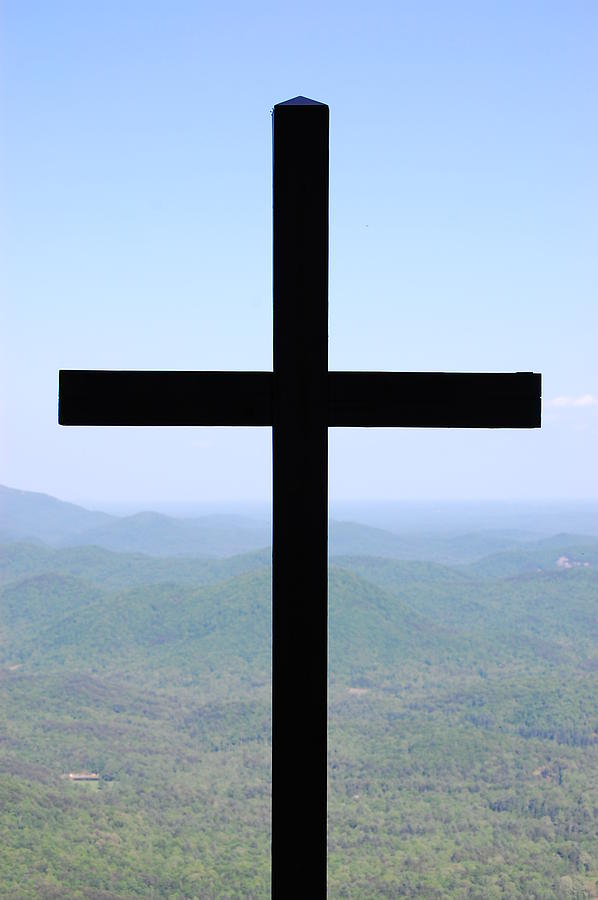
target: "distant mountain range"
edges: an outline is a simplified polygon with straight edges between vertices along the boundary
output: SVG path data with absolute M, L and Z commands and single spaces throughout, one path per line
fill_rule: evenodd
M 270 546 L 271 536 L 268 522 L 237 515 L 222 514 L 188 518 L 175 517 L 149 511 L 123 516 L 94 511 L 39 493 L 23 491 L 0 486 L 0 544 L 27 542 L 58 548 L 93 546 L 117 553 L 140 554 L 156 557 L 192 557 L 206 560 L 254 553 Z M 354 522 L 332 521 L 330 525 L 330 557 L 379 557 L 398 560 L 426 560 L 445 565 L 475 565 L 477 573 L 500 576 L 554 567 L 562 556 L 560 567 L 598 563 L 598 538 L 565 534 L 539 540 L 535 533 L 511 529 L 489 529 L 458 534 L 432 531 L 412 534 L 396 534 L 391 531 Z M 154 580 L 149 571 L 153 566 L 147 560 L 142 568 L 150 582 Z M 197 567 L 192 567 L 194 579 L 198 577 Z
M 255 550 L 270 544 L 270 535 L 265 525 L 244 517 L 232 515 L 211 515 L 190 519 L 175 518 L 150 511 L 122 517 L 89 510 L 44 494 L 17 490 L 0 485 L 0 543 L 16 541 L 41 541 L 53 547 L 93 545 L 120 552 L 134 553 L 138 552 L 158 556 L 187 555 L 191 554 L 205 557 L 228 556 Z
M 76 505 L 62 501 L 45 494 L 14 489 L 0 485 L 0 534 L 3 540 L 28 539 L 36 539 L 52 544 L 58 544 L 86 531 L 103 526 L 115 518 L 103 512 L 93 512 Z

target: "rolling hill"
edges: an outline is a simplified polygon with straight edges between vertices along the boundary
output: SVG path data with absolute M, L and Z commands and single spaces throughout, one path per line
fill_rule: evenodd
M 271 544 L 270 526 L 266 522 L 236 515 L 213 515 L 196 518 L 178 518 L 148 511 L 126 516 L 117 516 L 94 512 L 39 494 L 1 487 L 0 492 L 0 543 L 23 541 L 30 543 L 43 542 L 53 547 L 96 546 L 122 553 L 140 553 L 161 557 L 191 555 L 203 557 L 230 556 L 261 549 Z M 448 565 L 467 564 L 491 555 L 510 552 L 516 554 L 538 538 L 534 533 L 512 529 L 486 529 L 478 532 L 452 533 L 433 531 L 399 535 L 388 530 L 354 522 L 333 520 L 330 524 L 330 551 L 332 555 L 367 555 L 406 560 L 428 560 Z
M 598 801 L 598 568 L 595 539 L 571 534 L 540 537 L 493 531 L 441 535 L 397 534 L 356 524 L 333 523 L 329 602 L 329 897 L 590 897 L 598 880 L 597 817 Z M 112 900 L 136 897 L 268 897 L 270 840 L 271 652 L 270 552 L 177 555 L 198 522 L 146 515 L 105 520 L 70 532 L 71 546 L 20 540 L 0 548 L 0 895 L 33 900 L 42 897 Z M 174 554 L 129 552 L 83 543 L 86 533 L 118 545 L 145 534 L 143 546 L 169 546 Z M 232 550 L 246 522 L 214 522 L 212 549 Z M 69 771 L 99 772 L 97 783 L 71 783 Z
M 262 548 L 270 544 L 270 535 L 266 524 L 236 515 L 210 515 L 197 518 L 176 518 L 153 512 L 143 512 L 123 517 L 90 511 L 43 494 L 22 491 L 0 486 L 0 542 L 43 542 L 54 547 L 85 546 L 97 546 L 117 552 L 142 553 L 159 556 L 193 555 L 206 557 L 229 556 Z

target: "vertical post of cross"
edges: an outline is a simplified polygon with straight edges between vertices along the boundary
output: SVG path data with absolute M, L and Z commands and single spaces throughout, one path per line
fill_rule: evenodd
M 324 897 L 326 889 L 327 781 L 327 643 L 328 293 L 328 194 L 329 110 L 327 105 L 300 98 L 275 106 L 273 116 L 273 320 L 274 342 L 273 482 L 273 578 L 272 897 Z

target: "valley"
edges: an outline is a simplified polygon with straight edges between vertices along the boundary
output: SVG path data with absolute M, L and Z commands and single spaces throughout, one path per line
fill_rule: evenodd
M 329 612 L 329 897 L 533 898 L 598 897 L 598 539 L 591 535 L 515 535 L 488 531 L 451 536 L 430 535 L 428 558 L 404 558 L 402 550 L 424 540 L 332 524 Z M 269 891 L 270 740 L 270 572 L 268 547 L 251 546 L 231 555 L 130 553 L 92 544 L 52 545 L 30 531 L 0 546 L 0 895 L 13 898 L 266 898 Z M 67 773 L 96 773 L 98 781 L 74 781 Z M 353 543 L 359 529 L 366 540 L 367 554 Z M 571 567 L 557 564 L 566 555 Z

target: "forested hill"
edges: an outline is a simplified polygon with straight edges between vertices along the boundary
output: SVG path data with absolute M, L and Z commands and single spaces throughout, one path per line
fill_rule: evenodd
M 215 560 L 167 558 L 112 553 L 93 546 L 57 550 L 19 543 L 0 547 L 0 615 L 4 630 L 0 656 L 5 665 L 19 663 L 25 669 L 65 663 L 134 672 L 153 656 L 147 668 L 156 673 L 162 664 L 186 666 L 194 657 L 215 662 L 236 646 L 247 665 L 269 666 L 266 644 L 270 627 L 270 574 L 268 550 Z M 507 577 L 490 576 L 487 571 L 499 568 L 497 555 L 467 567 L 450 567 L 428 562 L 412 562 L 372 557 L 334 557 L 330 575 L 330 615 L 334 628 L 330 663 L 333 672 L 388 665 L 396 658 L 418 657 L 430 651 L 444 659 L 481 656 L 491 648 L 494 657 L 508 658 L 522 651 L 522 641 L 543 654 L 573 654 L 584 665 L 597 637 L 598 619 L 594 605 L 598 580 L 598 546 L 563 538 L 564 544 L 536 544 L 536 558 L 529 547 L 520 560 L 520 576 L 513 578 L 516 556 L 504 554 Z
M 401 555 L 415 552 L 425 538 L 364 528 L 365 546 L 359 549 L 359 527 L 345 524 L 333 531 L 329 601 L 329 897 L 506 897 L 555 898 L 596 896 L 598 879 L 598 540 L 570 533 L 544 537 L 501 532 L 430 536 L 429 558 Z M 19 540 L 0 547 L 0 896 L 27 898 L 235 897 L 266 898 L 269 890 L 271 578 L 269 549 L 203 556 L 119 552 L 95 545 L 62 546 Z M 97 782 L 73 783 L 69 772 L 97 773 Z
M 139 553 L 131 554 L 114 552 L 95 546 L 55 549 L 41 545 L 18 542 L 11 544 L 0 544 L 0 584 L 24 577 L 52 572 L 90 579 L 107 589 L 174 581 L 181 584 L 200 585 L 229 578 L 269 564 L 271 553 L 269 548 L 224 558 L 182 557 L 158 557 Z

